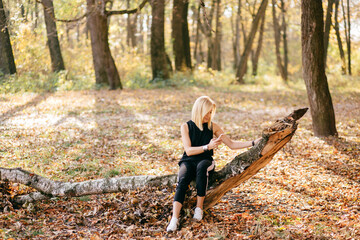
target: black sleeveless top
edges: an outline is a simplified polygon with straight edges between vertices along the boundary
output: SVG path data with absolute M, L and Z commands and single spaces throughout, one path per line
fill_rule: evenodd
M 191 145 L 192 147 L 201 146 L 208 144 L 213 137 L 213 131 L 208 129 L 208 127 L 207 123 L 203 123 L 203 131 L 201 131 L 191 119 L 187 123 L 189 131 L 189 136 L 191 141 Z M 206 159 L 211 160 L 213 160 L 212 155 L 213 157 L 213 150 L 209 150 L 197 155 L 187 156 L 186 152 L 184 150 L 183 156 L 180 161 L 179 164 L 184 161 L 202 160 Z

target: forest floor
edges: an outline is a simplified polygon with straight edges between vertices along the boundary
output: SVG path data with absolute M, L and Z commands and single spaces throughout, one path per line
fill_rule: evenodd
M 194 223 L 191 219 L 193 209 L 183 211 L 179 231 L 166 233 L 175 188 L 163 187 L 76 198 L 58 198 L 25 205 L 19 208 L 0 209 L 0 238 L 9 239 L 172 239 L 360 239 L 360 89 L 345 90 L 332 90 L 332 94 L 339 137 L 325 138 L 313 137 L 310 112 L 301 119 L 295 136 L 274 158 L 269 164 L 248 181 L 227 193 L 217 205 L 205 212 L 203 221 Z M 285 88 L 273 89 L 251 87 L 225 88 L 202 88 L 192 87 L 185 89 L 166 89 L 109 91 L 105 90 L 44 93 L 0 94 L 0 166 L 8 168 L 19 167 L 54 180 L 67 181 L 77 181 L 118 176 L 143 175 L 161 175 L 177 173 L 179 160 L 183 151 L 180 135 L 180 125 L 190 118 L 192 104 L 198 96 L 208 95 L 217 102 L 217 113 L 214 119 L 233 140 L 251 140 L 261 136 L 262 130 L 279 118 L 286 116 L 294 110 L 308 105 L 306 90 Z M 233 151 L 223 145 L 215 153 L 217 170 L 245 150 Z M 11 194 L 25 193 L 32 190 L 18 184 L 10 184 Z M 3 186 L 1 196 L 6 194 Z

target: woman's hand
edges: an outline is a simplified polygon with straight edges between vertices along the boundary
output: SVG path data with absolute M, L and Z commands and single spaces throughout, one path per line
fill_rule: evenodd
M 209 150 L 217 148 L 220 144 L 222 144 L 221 134 L 219 137 L 215 139 L 211 139 L 210 143 L 208 144 L 208 148 Z

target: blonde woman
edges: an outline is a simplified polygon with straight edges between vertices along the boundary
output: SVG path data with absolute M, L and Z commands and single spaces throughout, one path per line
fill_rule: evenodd
M 216 108 L 215 102 L 207 96 L 202 96 L 197 99 L 194 104 L 192 110 L 192 115 L 191 120 L 181 125 L 181 133 L 183 145 L 185 150 L 179 164 L 178 182 L 173 204 L 173 212 L 171 220 L 167 228 L 167 231 L 173 231 L 177 230 L 179 222 L 179 216 L 188 186 L 193 179 L 196 179 L 197 198 L 197 202 L 193 218 L 198 221 L 202 220 L 203 214 L 203 205 L 207 187 L 209 172 L 214 170 L 213 150 L 217 148 L 221 143 L 225 143 L 230 149 L 239 149 L 253 146 L 256 143 L 260 140 L 260 138 L 253 141 L 241 142 L 232 140 L 224 134 L 223 130 L 215 123 L 212 120 L 215 114 Z

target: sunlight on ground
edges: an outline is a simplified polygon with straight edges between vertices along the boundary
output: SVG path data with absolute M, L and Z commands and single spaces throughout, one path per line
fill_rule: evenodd
M 41 94 L 4 94 L 0 95 L 1 133 L 0 160 L 1 166 L 6 168 L 19 167 L 56 180 L 77 181 L 107 177 L 138 175 L 161 175 L 177 173 L 179 160 L 183 152 L 180 136 L 180 125 L 189 119 L 193 101 L 200 95 L 210 95 L 217 102 L 217 114 L 215 119 L 232 139 L 247 141 L 261 136 L 261 130 L 268 126 L 277 119 L 285 116 L 295 109 L 307 106 L 307 96 L 304 90 L 292 90 L 287 87 L 260 87 L 255 85 L 224 88 L 211 87 L 207 88 L 138 90 L 60 92 Z M 313 136 L 309 112 L 299 122 L 299 127 L 292 141 L 281 150 L 270 163 L 251 179 L 226 195 L 221 202 L 214 207 L 213 212 L 222 220 L 216 223 L 217 232 L 230 237 L 256 235 L 277 237 L 286 236 L 323 236 L 333 238 L 333 231 L 343 232 L 340 236 L 348 238 L 359 229 L 359 179 L 360 164 L 359 160 L 360 124 L 360 97 L 358 89 L 346 88 L 333 90 L 333 99 L 338 130 L 340 138 L 319 139 Z M 233 151 L 222 145 L 215 153 L 216 169 L 220 169 L 237 155 L 245 150 Z M 228 230 L 231 224 L 234 230 Z

